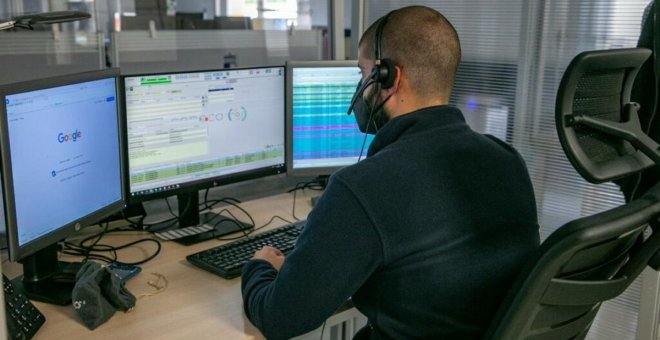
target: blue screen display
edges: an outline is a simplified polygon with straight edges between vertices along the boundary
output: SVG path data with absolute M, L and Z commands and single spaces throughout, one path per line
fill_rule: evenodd
M 292 168 L 297 169 L 331 167 L 340 167 L 356 163 L 360 157 L 364 156 L 374 136 L 366 136 L 360 132 L 353 115 L 347 115 L 347 111 L 358 82 L 361 77 L 360 70 L 357 66 L 335 67 L 309 67 L 293 68 L 292 73 Z
M 7 120 L 19 245 L 23 245 L 50 232 L 88 215 L 110 204 L 121 200 L 121 163 L 120 158 L 118 110 L 115 77 L 9 95 L 5 98 Z

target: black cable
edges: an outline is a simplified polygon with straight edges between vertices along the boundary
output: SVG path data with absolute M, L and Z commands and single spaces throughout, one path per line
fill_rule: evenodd
M 364 133 L 363 141 L 361 146 L 359 155 L 358 160 L 358 162 L 360 162 L 363 154 L 366 143 L 366 142 L 368 135 L 367 133 Z
M 109 223 L 106 223 L 102 231 L 84 238 L 77 244 L 67 241 L 63 242 L 63 247 L 60 252 L 67 255 L 82 256 L 87 260 L 94 259 L 109 263 L 113 262 L 128 265 L 137 265 L 145 263 L 156 257 L 160 252 L 162 247 L 159 240 L 152 238 L 145 238 L 134 241 L 118 246 L 113 246 L 99 243 L 103 236 L 113 232 L 135 231 L 135 229 L 120 229 L 108 230 Z M 153 254 L 142 260 L 134 262 L 128 262 L 118 261 L 118 256 L 117 251 L 145 242 L 151 242 L 156 243 L 157 249 Z M 95 252 L 110 252 L 110 256 L 95 254 Z M 91 245 L 85 245 L 92 240 Z
M 60 252 L 64 254 L 78 256 L 84 256 L 86 260 L 93 259 L 99 260 L 108 263 L 115 263 L 127 265 L 139 265 L 147 262 L 156 257 L 160 253 L 162 246 L 159 240 L 151 238 L 142 239 L 127 243 L 120 246 L 113 246 L 101 244 L 89 249 L 76 249 L 74 248 L 64 249 Z M 152 242 L 156 244 L 157 248 L 155 252 L 151 255 L 142 260 L 131 262 L 118 261 L 117 251 L 145 242 Z M 95 252 L 110 252 L 112 256 L 108 256 L 92 253 Z M 68 248 L 72 246 L 71 244 L 67 244 Z
M 201 206 L 202 204 L 205 206 L 204 208 L 210 209 L 216 204 L 219 202 L 225 202 L 229 200 L 234 201 L 234 203 L 238 204 L 242 203 L 240 200 L 233 197 L 224 197 L 218 200 L 214 200 L 210 201 L 215 203 L 210 206 L 208 205 L 209 199 L 208 201 L 208 197 L 210 190 L 208 187 L 205 191 L 204 196 L 204 202 L 199 205 Z
M 169 197 L 166 197 L 165 200 L 167 207 L 171 215 L 178 220 L 180 216 L 179 216 L 176 214 L 174 212 L 169 201 Z
M 233 223 L 238 227 L 238 231 L 240 231 L 244 234 L 242 235 L 247 237 L 252 232 L 247 230 L 251 230 L 254 226 L 254 224 L 250 225 L 246 228 L 244 224 L 238 220 L 238 219 L 232 212 L 227 209 L 222 209 L 217 215 L 224 218 L 217 222 L 213 225 L 214 229 L 221 223 Z M 230 218 L 226 218 L 226 217 L 220 214 L 227 213 Z M 253 218 L 248 215 L 251 219 Z
M 80 243 L 82 245 L 83 243 L 88 241 L 94 238 L 96 238 L 96 240 L 92 243 L 92 247 L 96 245 L 107 231 L 108 231 L 109 227 L 109 223 L 105 223 L 104 226 L 98 225 L 103 228 L 103 230 L 96 234 L 94 234 L 83 239 Z
M 124 216 L 122 219 L 130 224 L 128 226 L 136 230 L 142 230 L 144 225 L 143 222 L 146 217 L 145 215 L 141 215 L 139 221 L 136 222 L 127 217 Z
M 325 189 L 325 187 L 323 184 L 324 180 L 319 176 L 313 180 L 305 182 L 300 182 L 295 185 L 294 188 L 288 190 L 289 193 L 293 192 L 297 190 L 306 189 L 321 191 Z
M 378 127 L 376 123 L 375 122 L 376 106 L 377 100 L 381 90 L 381 84 L 379 81 L 376 85 L 377 89 L 376 89 L 372 100 L 372 104 L 370 108 L 370 112 L 367 125 L 367 132 L 369 129 L 369 125 L 373 124 L 375 130 L 378 132 Z
M 203 211 L 207 209 L 210 211 L 215 206 L 218 204 L 223 203 L 233 206 L 241 210 L 247 215 L 249 216 L 249 212 L 248 214 L 244 209 L 237 205 L 241 203 L 242 202 L 234 198 L 228 197 L 227 198 L 223 198 L 215 200 L 207 201 L 204 202 L 205 207 L 199 211 Z
M 243 235 L 235 237 L 226 238 L 218 237 L 217 240 L 232 240 L 239 239 L 243 237 L 248 237 L 255 230 L 256 222 L 249 212 L 238 204 L 243 203 L 239 199 L 232 197 L 224 197 L 220 199 L 212 200 L 208 200 L 209 189 L 206 189 L 204 196 L 204 201 L 198 206 L 202 207 L 199 211 L 210 210 L 219 203 L 224 203 L 241 211 L 249 219 L 250 223 L 243 222 L 233 213 L 229 209 L 225 208 L 216 213 L 218 215 L 205 223 L 210 225 L 213 220 L 217 218 L 221 218 L 213 225 L 214 229 L 221 223 L 232 223 L 236 225 Z M 223 215 L 225 213 L 230 216 Z
M 292 214 L 293 218 L 297 221 L 301 220 L 297 217 L 295 212 L 296 208 L 296 203 L 297 191 L 299 190 L 303 190 L 307 187 L 310 182 L 307 182 L 302 185 L 304 186 L 299 186 L 300 183 L 296 184 L 296 188 L 295 186 L 294 189 L 289 190 L 289 192 L 293 191 L 293 199 Z
M 236 201 L 240 203 L 241 202 L 237 200 L 232 198 L 224 198 L 217 201 L 219 202 L 223 202 L 239 210 L 245 214 L 250 221 L 251 225 L 249 226 L 253 227 L 257 226 L 256 225 L 254 218 L 243 208 L 236 203 L 230 201 L 232 200 Z M 232 213 L 225 209 L 235 220 L 240 221 L 240 220 L 235 217 Z
M 276 215 L 273 215 L 270 220 L 263 225 L 259 227 L 254 229 L 254 231 L 256 231 L 264 228 L 272 223 L 276 218 L 279 219 L 288 224 L 292 224 L 293 222 L 286 219 L 280 216 Z
M 296 201 L 297 191 L 299 190 L 294 190 L 293 193 L 293 201 L 292 214 L 293 218 L 297 221 L 300 221 L 300 219 L 296 216 L 295 211 L 296 205 Z
M 358 87 L 351 101 L 347 114 L 350 114 L 357 100 L 363 99 L 364 101 L 363 95 L 367 88 L 376 82 L 375 78 L 377 77 L 377 70 L 374 68 L 371 73 L 367 77 L 365 83 Z M 367 131 L 369 130 L 369 126 L 373 122 L 376 130 L 379 129 L 372 120 L 374 112 L 374 105 L 372 105 L 367 125 Z M 365 134 L 360 151 L 358 162 L 361 160 L 366 143 L 367 135 L 366 131 Z M 372 104 L 375 104 L 375 96 Z M 379 88 L 377 92 L 380 92 L 380 86 Z
M 280 216 L 276 215 L 273 215 L 270 220 L 264 224 L 251 230 L 245 234 L 240 236 L 228 238 L 215 238 L 218 240 L 224 241 L 228 241 L 237 240 L 242 238 L 247 237 L 255 232 L 264 228 L 271 224 L 275 219 L 279 219 L 283 221 L 288 224 L 292 224 L 293 222 L 286 219 Z
M 254 228 L 256 224 L 252 216 L 243 208 L 237 204 L 243 203 L 239 199 L 232 197 L 225 197 L 215 200 L 208 200 L 209 189 L 205 189 L 204 200 L 200 205 L 200 212 L 208 209 L 209 211 L 216 205 L 222 203 L 232 206 L 244 213 L 247 216 L 251 223 L 246 228 L 245 223 L 239 219 L 230 211 L 228 209 L 224 209 L 217 213 L 217 216 L 206 222 L 208 224 L 219 216 L 224 218 L 213 224 L 214 229 L 220 224 L 225 222 L 234 223 L 238 227 L 239 231 L 243 232 L 246 237 L 250 233 L 246 233 L 246 229 Z M 222 215 L 223 211 L 230 215 L 230 219 Z
M 297 221 L 301 221 L 301 219 L 297 217 L 295 212 L 296 208 L 297 191 L 302 190 L 309 189 L 314 190 L 321 191 L 325 189 L 325 185 L 323 185 L 323 181 L 320 176 L 311 181 L 297 183 L 294 188 L 287 191 L 289 193 L 293 192 L 293 201 L 292 214 L 293 218 Z
M 321 331 L 321 334 L 319 339 L 322 340 L 323 338 L 324 331 L 326 326 L 327 320 L 327 318 L 323 323 Z

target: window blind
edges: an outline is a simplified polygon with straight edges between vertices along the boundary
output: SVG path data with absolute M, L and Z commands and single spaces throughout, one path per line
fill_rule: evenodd
M 444 1 L 417 1 L 413 3 L 431 7 L 443 13 L 454 25 L 461 40 L 463 56 L 451 102 L 462 110 L 472 128 L 480 132 L 492 134 L 512 144 L 526 160 L 534 186 L 538 209 L 542 240 L 563 224 L 571 220 L 612 208 L 625 202 L 618 187 L 612 184 L 593 185 L 582 179 L 569 163 L 559 143 L 554 122 L 554 110 L 556 94 L 563 72 L 572 58 L 582 51 L 636 46 L 644 10 L 649 0 L 620 0 L 612 1 L 578 0 L 529 1 L 518 0 L 448 0 Z M 622 296 L 604 304 L 587 338 L 592 339 L 635 339 L 641 287 L 639 278 Z M 366 27 L 391 10 L 410 5 L 408 1 L 367 0 L 365 21 Z

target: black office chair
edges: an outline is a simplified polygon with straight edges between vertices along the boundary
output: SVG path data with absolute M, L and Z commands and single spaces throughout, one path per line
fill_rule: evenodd
M 582 339 L 586 336 L 602 302 L 614 298 L 626 290 L 647 265 L 659 269 L 660 231 L 658 220 L 660 213 L 660 184 L 656 184 L 640 198 L 607 211 L 572 221 L 559 228 L 546 239 L 524 268 L 502 304 L 484 338 L 489 339 Z M 559 139 L 569 160 L 583 177 L 594 184 L 633 175 L 644 169 L 660 164 L 660 154 L 657 143 L 644 134 L 639 123 L 636 104 L 630 102 L 630 94 L 633 81 L 640 67 L 650 54 L 648 49 L 621 49 L 613 50 L 584 52 L 575 57 L 564 74 L 558 92 L 556 106 L 556 120 Z

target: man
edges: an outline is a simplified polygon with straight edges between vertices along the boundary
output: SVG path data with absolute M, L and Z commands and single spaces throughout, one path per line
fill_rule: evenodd
M 493 137 L 479 134 L 469 129 L 459 109 L 447 105 L 460 57 L 460 44 L 454 28 L 441 14 L 427 7 L 411 6 L 394 11 L 375 23 L 364 33 L 359 45 L 359 65 L 363 72 L 362 84 L 369 84 L 355 106 L 357 118 L 364 117 L 378 130 L 365 160 L 335 173 L 312 212 L 293 252 L 285 258 L 277 249 L 264 246 L 244 268 L 242 280 L 245 313 L 268 339 L 285 339 L 317 328 L 350 296 L 356 308 L 368 317 L 369 324 L 359 335 L 373 339 L 405 339 L 420 338 L 449 339 L 480 338 L 526 257 L 538 246 L 539 240 L 535 201 L 531 183 L 523 160 L 513 148 Z M 377 53 L 390 64 L 389 80 L 382 79 L 373 72 Z

